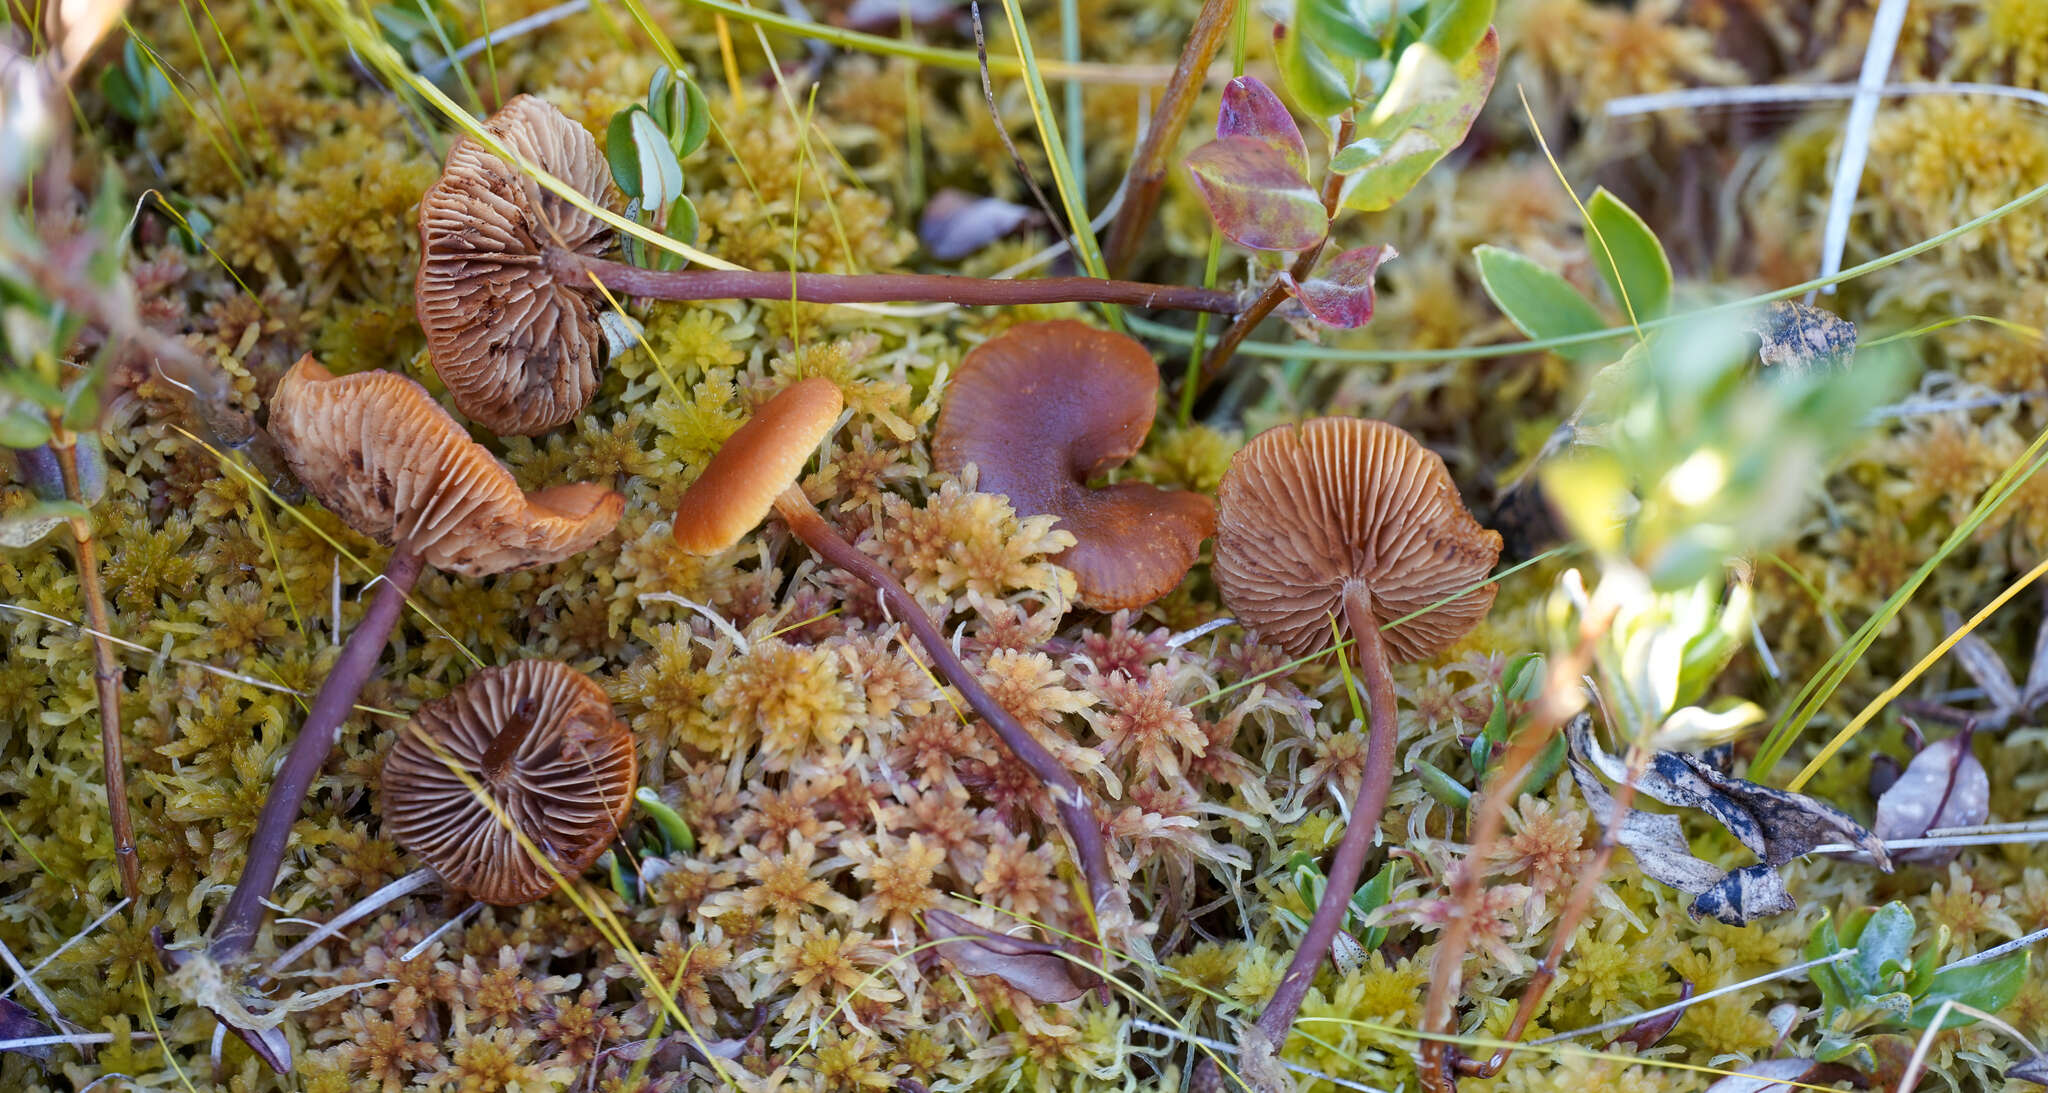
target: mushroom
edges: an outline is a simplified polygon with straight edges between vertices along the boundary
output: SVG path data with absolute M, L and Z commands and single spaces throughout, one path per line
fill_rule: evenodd
M 1047 786 L 1074 845 L 1095 906 L 1104 908 L 1112 894 L 1112 881 L 1102 830 L 1079 783 L 1070 772 L 995 699 L 956 654 L 935 623 L 889 570 L 851 544 L 817 511 L 796 482 L 805 462 L 835 427 L 843 402 L 838 388 L 823 378 L 809 378 L 790 386 L 766 403 L 726 441 L 678 503 L 674 524 L 675 541 L 687 553 L 708 556 L 730 548 L 774 510 L 796 536 L 821 557 L 874 589 L 892 616 L 903 621 L 932 660 L 937 675 L 954 687 L 1015 755 Z
M 1093 489 L 1088 482 L 1125 461 L 1140 448 L 1152 424 L 1160 379 L 1151 354 L 1135 339 L 1068 319 L 1019 325 L 969 352 L 952 381 L 934 432 L 933 451 L 936 468 L 955 476 L 977 466 L 979 490 L 1004 494 L 1021 515 L 1051 514 L 1077 541 L 1053 560 L 1074 573 L 1079 603 L 1105 612 L 1143 606 L 1176 587 L 1196 559 L 1201 544 L 1215 529 L 1215 506 L 1205 495 L 1130 481 Z
M 1491 607 L 1496 589 L 1486 582 L 1502 547 L 1499 534 L 1481 527 L 1464 506 L 1441 458 L 1396 426 L 1364 419 L 1327 418 L 1265 431 L 1236 453 L 1222 481 L 1214 572 L 1224 601 L 1243 625 L 1294 655 L 1326 649 L 1339 637 L 1349 638 L 1370 699 L 1370 730 L 1364 774 L 1347 825 L 1328 870 L 1328 882 L 1301 945 L 1257 1025 L 1273 1044 L 1281 1044 L 1350 903 L 1387 799 L 1394 768 L 1397 730 L 1390 659 L 1408 662 L 1430 657 L 1470 631 Z
M 611 246 L 612 234 L 604 222 L 542 187 L 515 165 L 507 163 L 467 135 L 452 146 L 442 174 L 420 200 L 421 261 L 415 287 L 416 310 L 436 369 L 462 413 L 500 435 L 534 435 L 570 421 L 589 401 L 596 389 L 603 341 L 598 319 L 605 300 L 579 278 L 560 278 L 543 258 L 552 249 L 598 258 Z M 521 93 L 488 119 L 484 130 L 523 159 L 556 176 L 603 208 L 615 210 L 622 203 L 592 136 L 543 100 Z
M 597 318 L 606 301 L 600 286 L 618 295 L 670 300 L 767 299 L 815 303 L 944 302 L 971 305 L 1097 302 L 1231 314 L 1239 305 L 1235 292 L 1079 277 L 1003 280 L 939 274 L 826 274 L 728 269 L 653 270 L 605 259 L 613 237 L 606 222 L 555 193 L 472 137 L 464 137 L 451 148 L 442 175 L 423 196 L 420 208 L 421 263 L 416 282 L 416 308 L 435 367 L 464 414 L 501 434 L 534 435 L 572 420 L 595 392 L 602 337 Z M 485 121 L 484 130 L 520 160 L 556 178 L 604 210 L 617 211 L 619 196 L 592 135 L 545 101 L 522 93 Z
M 523 494 L 510 474 L 414 381 L 380 370 L 335 378 L 309 355 L 301 359 L 280 382 L 271 400 L 270 428 L 294 471 L 313 494 L 357 531 L 393 548 L 370 605 L 318 692 L 265 800 L 240 881 L 214 924 L 207 955 L 224 964 L 248 952 L 284 855 L 292 824 L 360 690 L 374 672 L 380 653 L 423 566 L 430 565 L 461 576 L 482 576 L 548 564 L 576 554 L 610 533 L 623 509 L 623 496 L 595 484 L 572 484 Z
M 615 834 L 633 799 L 638 766 L 632 736 L 614 714 L 604 689 L 587 676 L 557 661 L 521 660 L 505 666 L 482 669 L 444 697 L 420 707 L 385 760 L 381 802 L 386 830 L 394 840 L 428 861 L 447 885 L 485 902 L 506 905 L 529 902 L 554 891 L 554 874 L 573 877 L 591 866 Z M 521 836 L 548 860 L 545 868 L 520 843 Z

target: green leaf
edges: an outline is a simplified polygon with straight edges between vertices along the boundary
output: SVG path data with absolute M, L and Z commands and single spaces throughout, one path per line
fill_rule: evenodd
M 1472 795 L 1471 790 L 1437 767 L 1427 761 L 1418 758 L 1411 761 L 1410 766 L 1426 791 L 1440 802 L 1451 808 L 1462 811 L 1470 807 Z
M 686 112 L 674 147 L 679 158 L 687 157 L 703 145 L 708 136 L 711 118 L 706 97 L 694 80 L 683 77 Z
M 1842 1062 L 1850 1059 L 1867 1064 L 1874 1057 L 1870 1048 L 1859 1040 L 1845 1036 L 1829 1036 L 1823 1038 L 1816 1047 L 1814 1054 L 1815 1061 L 1825 1063 Z
M 46 417 L 40 412 L 27 406 L 15 405 L 0 413 L 0 447 L 19 449 L 34 448 L 48 443 L 52 436 L 50 425 Z
M 613 116 L 607 127 L 605 152 L 615 183 L 624 195 L 630 199 L 638 199 L 642 196 L 637 152 L 634 147 L 633 124 L 632 116 L 637 112 L 645 112 L 643 107 L 636 105 L 620 110 Z
M 1581 334 L 1603 329 L 1607 326 L 1594 306 L 1561 276 L 1542 267 L 1520 254 L 1484 243 L 1473 250 L 1485 290 L 1505 316 L 1529 338 L 1540 339 Z M 1565 355 L 1578 359 L 1601 353 L 1597 344 L 1561 350 Z
M 677 157 L 666 136 L 655 124 L 652 116 L 643 110 L 632 113 L 629 123 L 632 129 L 633 146 L 638 158 L 638 174 L 643 204 L 649 208 L 658 208 L 670 205 L 682 192 L 683 182 L 681 170 Z
M 71 519 L 90 516 L 83 506 L 67 501 L 46 501 L 29 505 L 0 517 L 0 547 L 16 549 L 32 546 Z
M 98 364 L 68 384 L 63 393 L 62 421 L 66 428 L 78 432 L 92 432 L 97 427 L 101 405 L 100 392 L 104 369 L 102 365 Z
M 1918 1003 L 1904 1021 L 1912 1028 L 1927 1028 L 1943 1001 L 1953 1001 L 1989 1013 L 1997 1013 L 2011 1003 L 2025 984 L 2031 954 L 2021 952 L 1992 962 L 1937 972 L 1928 991 L 1917 999 Z M 1975 1019 L 1952 1011 L 1942 1027 L 1953 1027 L 1971 1023 Z
M 1846 1009 L 1849 1001 L 1846 986 L 1839 977 L 1837 963 L 1811 968 L 1808 976 L 1822 994 L 1824 1003 L 1830 1012 Z M 1824 913 L 1811 932 L 1802 955 L 1803 960 L 1809 962 L 1834 956 L 1843 950 L 1837 935 L 1831 914 Z
M 1276 47 L 1276 57 L 1284 88 L 1305 112 L 1319 118 L 1332 118 L 1352 108 L 1357 69 L 1355 62 L 1340 61 L 1307 33 L 1297 16 L 1296 23 L 1281 28 Z M 1297 14 L 1309 5 L 1305 2 L 1297 7 Z
M 0 372 L 0 392 L 5 394 L 22 403 L 32 404 L 46 410 L 59 409 L 65 404 L 65 397 L 61 390 L 34 373 L 23 369 L 10 369 Z
M 1902 902 L 1893 901 L 1878 909 L 1864 926 L 1856 940 L 1857 954 L 1845 963 L 1853 973 L 1871 985 L 1867 993 L 1878 994 L 1893 981 L 1894 976 L 1911 966 L 1911 942 L 1917 928 L 1912 915 Z M 1897 983 L 1904 985 L 1902 973 Z
M 1593 447 L 1544 463 L 1538 472 L 1544 495 L 1555 508 L 1573 537 L 1583 542 L 1597 554 L 1610 556 L 1621 550 L 1623 529 L 1620 521 L 1631 498 L 1627 472 L 1608 452 Z
M 1405 870 L 1405 859 L 1396 858 L 1390 860 L 1364 885 L 1355 892 L 1352 898 L 1352 914 L 1362 921 L 1373 912 L 1389 903 L 1394 889 Z M 1384 943 L 1388 932 L 1385 926 L 1374 926 L 1366 929 L 1360 940 L 1365 950 L 1376 950 Z
M 1426 44 L 1418 43 L 1403 52 L 1385 92 L 1360 127 L 1359 137 L 1381 142 L 1381 151 L 1366 162 L 1350 167 L 1358 156 L 1347 157 L 1342 201 L 1346 208 L 1367 212 L 1386 210 L 1410 191 L 1435 164 L 1463 142 L 1495 82 L 1499 58 L 1498 35 L 1489 29 L 1476 47 L 1454 63 Z
M 685 243 L 694 243 L 699 229 L 699 214 L 694 204 L 687 195 L 679 195 L 671 208 L 667 223 L 667 231 L 670 236 Z M 680 259 L 680 255 L 672 255 Z
M 1597 268 L 1619 304 L 1624 300 L 1638 322 L 1663 316 L 1668 310 L 1674 276 L 1665 250 L 1655 234 L 1637 214 L 1603 187 L 1596 190 L 1585 206 L 1589 248 Z
M 1463 58 L 1474 49 L 1485 36 L 1493 17 L 1496 5 L 1494 0 L 1437 0 L 1431 6 L 1428 23 L 1420 40 L 1445 57 L 1455 60 Z

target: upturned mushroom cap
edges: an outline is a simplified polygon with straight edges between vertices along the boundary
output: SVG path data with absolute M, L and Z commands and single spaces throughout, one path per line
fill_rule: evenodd
M 597 484 L 579 483 L 523 493 L 507 471 L 436 403 L 418 383 L 394 373 L 378 371 L 335 377 L 308 354 L 287 373 L 272 396 L 269 426 L 295 473 L 314 495 L 356 530 L 384 544 L 413 551 L 437 569 L 465 576 L 481 576 L 551 563 L 583 551 L 609 533 L 623 511 L 624 497 Z
M 1499 556 L 1501 537 L 1479 525 L 1463 504 L 1442 460 L 1403 430 L 1383 422 L 1350 418 L 1326 418 L 1268 430 L 1236 453 L 1218 491 L 1221 509 L 1213 569 L 1224 600 L 1239 620 L 1291 654 L 1302 655 L 1332 643 L 1331 617 L 1349 637 L 1342 599 L 1347 582 L 1360 580 L 1370 593 L 1373 613 L 1383 625 L 1487 579 Z M 1404 662 L 1428 658 L 1471 630 L 1494 602 L 1495 587 L 1487 584 L 1381 634 L 1392 659 Z
M 808 459 L 833 428 L 844 404 L 840 391 L 831 381 L 816 376 L 791 385 L 768 401 L 724 443 L 679 502 L 674 519 L 674 535 L 679 548 L 692 555 L 713 555 L 730 548 L 763 520 L 781 492 L 796 481 Z
M 1104 611 L 1142 606 L 1173 589 L 1195 562 L 1201 542 L 1215 530 L 1215 507 L 1207 496 L 1130 481 L 1092 490 L 1087 482 L 1129 459 L 1142 445 L 1154 418 L 1159 380 L 1151 355 L 1134 339 L 1068 319 L 1020 325 L 970 351 L 953 379 L 934 432 L 933 452 L 936 468 L 959 476 L 970 463 L 978 468 L 977 489 L 1006 495 L 1019 515 L 1054 515 L 1077 542 L 1053 560 L 1074 573 L 1080 603 Z
M 443 698 L 422 706 L 399 736 L 384 764 L 381 805 L 385 828 L 393 839 L 427 861 L 450 886 L 491 904 L 519 904 L 552 892 L 554 882 L 478 795 L 448 765 L 452 760 L 565 878 L 584 872 L 600 855 L 629 809 L 638 774 L 633 736 L 614 715 L 605 690 L 592 679 L 556 661 L 526 660 L 481 670 Z M 521 719 L 531 719 L 509 760 L 493 774 L 486 759 L 494 740 Z
M 612 242 L 609 226 L 553 193 L 471 137 L 464 137 L 451 148 L 442 175 L 421 198 L 419 219 L 423 255 L 415 289 L 417 312 L 435 367 L 463 414 L 501 435 L 534 435 L 568 422 L 588 403 L 597 385 L 603 342 L 597 319 L 605 301 L 587 285 L 558 281 L 543 258 L 548 246 L 600 258 Z M 621 201 L 593 137 L 546 101 L 524 94 L 515 97 L 483 124 L 496 140 L 605 208 L 617 210 Z

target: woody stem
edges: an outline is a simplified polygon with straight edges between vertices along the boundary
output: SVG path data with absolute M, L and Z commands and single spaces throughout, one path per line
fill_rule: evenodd
M 1204 0 L 1170 81 L 1131 164 L 1126 180 L 1125 201 L 1111 230 L 1105 253 L 1109 272 L 1121 272 L 1128 268 L 1154 221 L 1171 154 L 1178 143 L 1187 119 L 1199 96 L 1211 65 L 1233 21 L 1238 0 Z
M 975 714 L 988 724 L 1008 748 L 1049 789 L 1062 822 L 1074 844 L 1080 867 L 1095 905 L 1101 906 L 1111 891 L 1112 877 L 1101 827 L 1080 784 L 1060 761 L 989 693 L 958 655 L 918 602 L 888 569 L 856 548 L 829 524 L 794 484 L 777 497 L 775 509 L 796 536 L 820 556 L 875 589 L 892 616 L 906 624 L 931 659 L 936 673 L 961 694 Z
M 819 304 L 914 302 L 949 303 L 970 306 L 998 306 L 1082 302 L 1231 314 L 1239 309 L 1237 294 L 1225 290 L 1080 277 L 1021 279 L 990 279 L 944 274 L 842 274 L 708 269 L 656 270 L 550 248 L 544 259 L 556 276 L 570 282 L 594 279 L 612 291 L 628 296 L 676 301 L 731 299 L 791 300 Z
M 121 670 L 113 652 L 109 616 L 98 567 L 95 535 L 88 517 L 72 517 L 67 522 L 74 539 L 81 593 L 92 634 L 95 663 L 94 675 L 100 727 L 103 774 L 117 867 L 123 894 L 137 910 L 140 906 L 139 865 L 127 790 L 120 707 Z M 49 448 L 56 458 L 66 498 L 81 505 L 87 504 L 79 473 L 76 434 L 58 425 Z
M 261 922 L 264 900 L 273 888 L 289 842 L 291 828 L 363 686 L 373 677 L 386 642 L 423 567 L 423 559 L 401 547 L 392 554 L 371 603 L 316 695 L 299 734 L 275 776 L 258 819 L 241 877 L 214 923 L 208 953 L 223 964 L 245 955 L 253 944 Z

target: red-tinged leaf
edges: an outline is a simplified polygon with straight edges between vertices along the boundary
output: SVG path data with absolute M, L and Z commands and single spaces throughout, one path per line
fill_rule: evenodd
M 1041 1003 L 1061 1003 L 1077 999 L 1092 986 L 1093 977 L 1082 967 L 1066 959 L 1054 945 L 997 934 L 963 917 L 939 909 L 925 912 L 925 925 L 940 954 L 960 971 L 973 976 L 994 976 Z
M 1240 245 L 1260 251 L 1302 251 L 1322 240 L 1328 229 L 1328 217 L 1317 193 L 1276 147 L 1249 136 L 1228 136 L 1198 148 L 1186 158 L 1196 189 L 1221 233 Z
M 1650 1018 L 1639 1021 L 1617 1036 L 1613 1044 L 1630 1044 L 1640 1053 L 1654 1046 L 1669 1034 L 1686 1012 L 1685 1008 L 1677 1008 Z M 1684 1003 L 1694 995 L 1694 984 L 1689 980 L 1681 978 L 1677 1002 Z
M 1356 329 L 1370 321 L 1374 313 L 1376 272 L 1381 263 L 1398 255 L 1392 246 L 1374 245 L 1347 251 L 1331 260 L 1319 274 L 1297 283 L 1288 273 L 1281 274 L 1282 281 L 1313 319 L 1325 326 L 1337 329 Z
M 1303 136 L 1287 107 L 1271 89 L 1254 77 L 1239 76 L 1228 83 L 1223 94 L 1217 128 L 1218 137 L 1242 136 L 1254 138 L 1272 146 L 1282 154 L 1298 176 L 1305 177 L 1307 172 L 1307 150 Z

